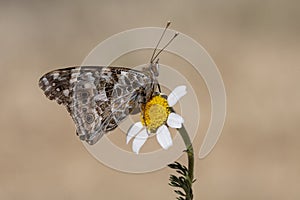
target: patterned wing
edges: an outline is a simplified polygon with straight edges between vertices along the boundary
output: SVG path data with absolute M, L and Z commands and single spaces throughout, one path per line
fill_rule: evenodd
M 154 86 L 153 78 L 146 72 L 142 72 L 126 68 L 114 67 L 93 67 L 86 66 L 82 67 L 77 67 L 58 70 L 49 73 L 43 76 L 40 80 L 40 86 L 44 91 L 46 95 L 50 100 L 55 99 L 60 104 L 64 104 L 71 115 L 76 125 L 77 133 L 81 140 L 84 140 L 90 144 L 94 144 L 106 133 L 116 128 L 120 122 L 126 118 L 129 114 L 139 106 L 139 102 L 144 102 L 151 97 Z
M 73 74 L 74 70 L 76 70 L 76 67 L 72 67 L 68 68 L 56 70 L 55 70 L 46 74 L 40 78 L 39 83 L 40 88 L 44 91 L 45 95 L 51 100 L 56 100 L 58 104 L 62 104 L 66 106 L 66 107 L 70 114 L 71 112 L 70 106 L 72 102 L 73 89 L 74 85 L 74 78 L 72 74 Z

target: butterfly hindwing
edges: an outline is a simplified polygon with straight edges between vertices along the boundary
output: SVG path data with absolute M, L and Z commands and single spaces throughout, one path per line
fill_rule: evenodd
M 77 133 L 81 140 L 85 140 L 90 144 L 94 144 L 106 133 L 116 128 L 120 122 L 126 118 L 129 114 L 138 109 L 139 103 L 150 97 L 153 91 L 154 86 L 154 82 L 151 76 L 145 72 L 119 67 L 103 67 L 84 66 L 80 67 L 75 67 L 57 70 L 48 73 L 41 78 L 39 84 L 41 88 L 49 99 L 55 99 L 58 103 L 66 106 L 76 125 Z

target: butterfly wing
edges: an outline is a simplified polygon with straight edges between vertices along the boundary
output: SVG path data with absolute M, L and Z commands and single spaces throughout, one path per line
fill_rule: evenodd
M 51 100 L 56 100 L 58 104 L 62 104 L 66 106 L 67 109 L 70 113 L 70 106 L 72 102 L 73 89 L 74 85 L 75 79 L 72 75 L 76 69 L 76 67 L 72 67 L 68 68 L 51 71 L 40 78 L 39 83 L 40 88 L 43 90 L 47 98 Z
M 72 117 L 76 125 L 77 133 L 81 140 L 84 140 L 90 144 L 94 144 L 106 133 L 116 128 L 120 122 L 126 118 L 129 114 L 139 106 L 139 102 L 144 102 L 149 99 L 153 91 L 154 85 L 153 78 L 147 73 L 126 68 L 114 67 L 101 67 L 83 66 L 56 70 L 45 75 L 41 78 L 39 83 L 46 96 L 50 99 L 54 99 L 60 104 L 64 104 Z

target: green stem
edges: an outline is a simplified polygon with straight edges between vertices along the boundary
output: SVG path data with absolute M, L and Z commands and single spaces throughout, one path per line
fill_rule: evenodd
M 170 185 L 174 187 L 178 187 L 183 189 L 185 192 L 185 194 L 180 191 L 176 190 L 174 191 L 181 196 L 176 199 L 184 199 L 185 196 L 185 200 L 192 200 L 193 198 L 193 194 L 192 185 L 195 180 L 194 179 L 194 152 L 193 148 L 192 143 L 185 127 L 182 124 L 182 127 L 177 129 L 181 136 L 185 144 L 186 148 L 185 152 L 187 153 L 188 159 L 188 167 L 186 167 L 177 162 L 173 164 L 167 165 L 170 167 L 175 170 L 183 176 L 179 176 L 177 177 L 173 175 L 170 176 Z M 176 111 L 172 108 L 171 107 L 171 112 L 175 112 Z
M 194 153 L 192 144 L 188 134 L 184 126 L 182 124 L 182 127 L 178 129 L 177 129 L 181 136 L 185 144 L 186 148 L 186 152 L 188 156 L 188 169 L 190 181 L 193 182 L 194 176 Z

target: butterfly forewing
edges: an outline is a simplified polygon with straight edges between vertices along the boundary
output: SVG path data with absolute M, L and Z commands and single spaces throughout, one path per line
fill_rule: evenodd
M 127 68 L 117 67 L 104 67 L 83 66 L 79 67 L 74 67 L 56 70 L 46 74 L 40 79 L 39 84 L 47 97 L 52 100 L 54 99 L 60 104 L 64 104 L 72 117 L 76 125 L 77 133 L 81 140 L 84 140 L 90 144 L 94 144 L 106 133 L 116 128 L 120 122 L 126 118 L 130 114 L 138 109 L 141 103 L 146 102 L 151 96 L 154 91 L 155 86 L 155 82 L 149 71 L 139 71 Z

